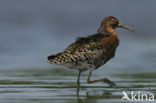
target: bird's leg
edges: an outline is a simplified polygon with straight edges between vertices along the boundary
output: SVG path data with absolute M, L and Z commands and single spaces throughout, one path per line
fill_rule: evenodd
M 88 76 L 87 83 L 94 83 L 102 81 L 107 83 L 110 87 L 112 87 L 116 86 L 116 84 L 108 79 L 107 78 L 95 80 L 90 81 L 92 80 L 90 80 L 92 72 L 93 71 L 90 71 Z
M 79 72 L 77 80 L 77 95 L 79 92 L 80 80 L 80 76 L 81 72 L 79 69 Z

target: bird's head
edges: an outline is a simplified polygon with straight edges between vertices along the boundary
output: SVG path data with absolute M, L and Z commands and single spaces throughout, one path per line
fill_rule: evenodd
M 109 17 L 104 18 L 102 22 L 101 21 L 100 29 L 99 27 L 98 32 L 100 32 L 104 31 L 108 28 L 112 28 L 113 29 L 118 28 L 122 28 L 127 29 L 133 31 L 134 31 L 134 29 L 130 27 L 124 25 L 116 18 L 112 16 L 107 16 Z

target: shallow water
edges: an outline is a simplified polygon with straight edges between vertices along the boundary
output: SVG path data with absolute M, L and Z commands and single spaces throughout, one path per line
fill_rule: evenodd
M 156 96 L 156 55 L 156 33 L 155 29 L 156 25 L 155 20 L 156 15 L 155 10 L 156 1 L 152 1 L 142 0 L 142 2 L 138 1 L 110 0 L 109 1 L 103 0 L 98 0 L 94 1 L 88 0 L 81 0 L 77 1 L 71 0 L 62 1 L 56 0 L 16 0 L 12 1 L 4 0 L 0 2 L 0 103 L 26 103 L 30 102 L 35 103 L 45 102 L 56 103 L 120 103 L 123 95 L 121 91 L 126 91 L 129 95 L 131 91 L 139 91 L 152 93 Z M 114 88 L 110 88 L 107 84 L 103 83 L 87 84 L 86 81 L 88 73 L 87 71 L 81 74 L 81 88 L 78 97 L 76 94 L 76 89 L 77 71 L 66 68 L 48 64 L 46 57 L 51 54 L 54 54 L 63 50 L 78 37 L 96 33 L 96 31 L 99 26 L 102 19 L 110 15 L 117 17 L 122 23 L 135 29 L 135 31 L 133 32 L 121 29 L 117 29 L 116 31 L 120 39 L 120 44 L 117 50 L 115 58 L 114 58 L 103 66 L 95 71 L 92 76 L 92 79 L 100 79 L 106 77 L 115 82 L 118 86 Z
M 63 103 L 102 103 L 106 102 L 113 103 L 117 103 L 121 102 L 121 97 L 123 96 L 122 91 L 127 91 L 125 92 L 130 93 L 130 91 L 138 91 L 151 93 L 155 95 L 156 95 L 156 77 L 155 72 L 147 72 L 143 70 L 138 68 L 134 69 L 130 68 L 129 72 L 127 72 L 127 69 L 123 69 L 119 68 L 117 70 L 121 72 L 112 73 L 108 72 L 107 74 L 100 73 L 102 72 L 104 68 L 98 69 L 100 70 L 94 71 L 97 73 L 93 73 L 92 78 L 93 79 L 103 78 L 107 76 L 110 79 L 115 82 L 118 86 L 113 88 L 110 88 L 107 84 L 100 82 L 101 83 L 89 84 L 86 83 L 86 79 L 88 74 L 88 72 L 86 72 L 82 73 L 81 78 L 81 85 L 80 89 L 79 96 L 77 96 L 76 91 L 76 87 L 77 71 L 64 68 L 26 68 L 27 69 L 22 69 L 3 71 L 0 72 L 0 101 L 4 103 L 9 103 L 7 102 L 16 103 L 23 103 L 28 102 L 35 103 L 42 102 Z M 136 73 L 136 69 L 138 70 Z

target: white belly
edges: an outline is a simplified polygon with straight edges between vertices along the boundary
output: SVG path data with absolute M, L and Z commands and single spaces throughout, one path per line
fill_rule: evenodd
M 95 68 L 94 64 L 90 64 L 86 61 L 80 61 L 76 63 L 75 62 L 71 63 L 61 64 L 64 66 L 66 66 L 70 68 L 71 69 L 85 70 L 89 70 L 93 71 Z

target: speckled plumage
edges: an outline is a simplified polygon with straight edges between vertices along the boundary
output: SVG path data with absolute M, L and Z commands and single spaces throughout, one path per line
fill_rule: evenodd
M 66 66 L 70 68 L 79 70 L 79 73 L 77 81 L 77 94 L 79 91 L 79 87 L 80 83 L 79 80 L 81 72 L 86 70 L 90 70 L 87 81 L 87 83 L 93 83 L 102 81 L 105 82 L 112 87 L 116 86 L 116 84 L 108 79 L 106 78 L 95 80 L 91 81 L 90 78 L 93 70 L 94 70 L 103 65 L 109 60 L 115 56 L 115 51 L 119 44 L 119 39 L 114 29 L 118 27 L 128 29 L 133 31 L 133 29 L 124 25 L 122 25 L 119 21 L 119 20 L 114 17 L 110 16 L 109 16 L 105 18 L 104 18 L 96 34 L 91 35 L 84 37 L 80 37 L 75 40 L 75 42 L 68 46 L 63 52 L 53 55 L 48 56 L 48 62 L 52 64 L 54 64 Z
M 97 33 L 98 34 L 90 35 L 91 36 L 77 38 L 75 42 L 70 45 L 62 52 L 58 54 L 49 56 L 48 59 L 49 62 L 53 64 L 53 63 L 56 64 L 60 65 L 67 66 L 70 68 L 82 70 L 93 70 L 99 67 L 105 63 L 114 56 L 116 48 L 118 45 L 119 41 L 117 36 L 116 35 L 112 36 L 112 35 L 108 35 Z M 109 42 L 112 37 L 113 37 L 114 40 L 110 43 Z

